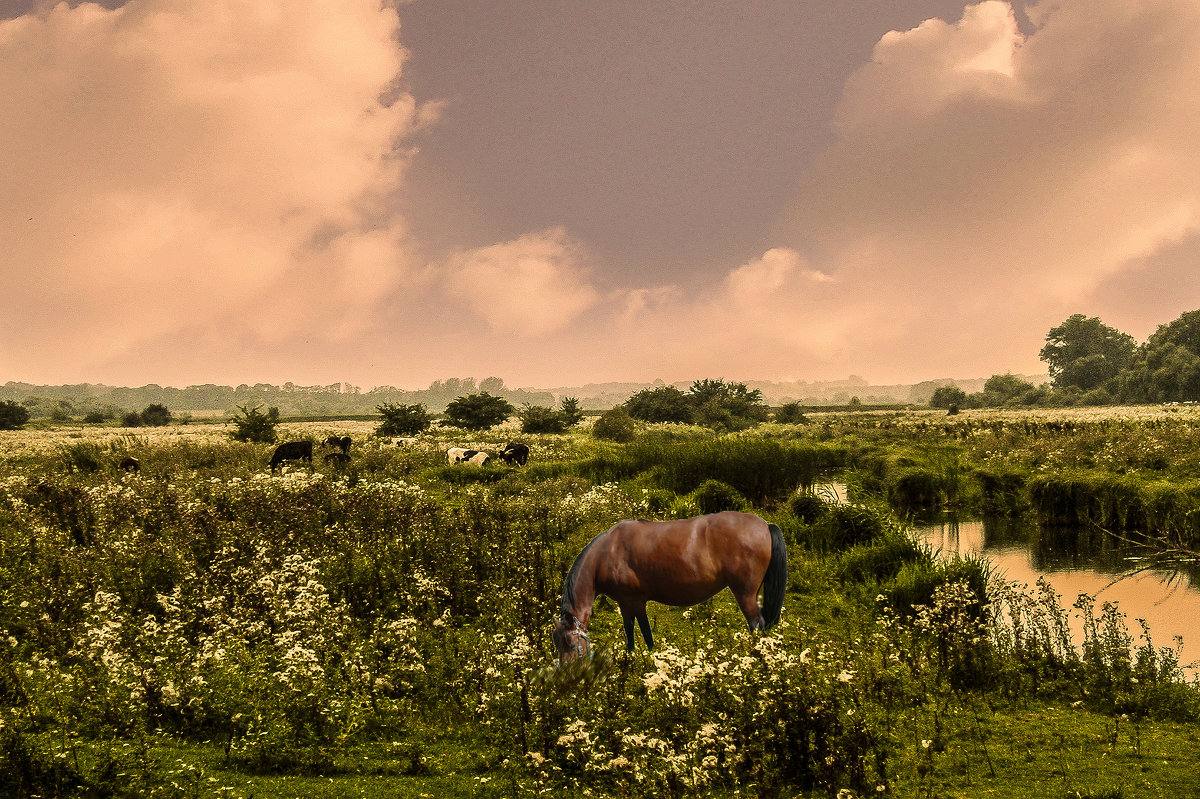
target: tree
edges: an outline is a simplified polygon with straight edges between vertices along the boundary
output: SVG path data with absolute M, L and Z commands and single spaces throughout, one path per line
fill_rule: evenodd
M 515 408 L 506 400 L 500 397 L 492 396 L 487 391 L 458 397 L 447 405 L 445 413 L 446 418 L 451 424 L 469 430 L 486 430 L 504 421 L 515 412 Z
M 631 396 L 623 405 L 626 412 L 633 418 L 648 422 L 665 422 L 692 423 L 694 416 L 694 405 L 686 394 L 673 386 L 665 385 L 660 387 L 644 389 Z
M 17 402 L 10 400 L 0 402 L 0 429 L 7 430 L 13 430 L 21 428 L 30 418 L 30 414 L 27 408 Z
M 1076 313 L 1049 331 L 1039 357 L 1047 363 L 1052 383 L 1055 388 L 1077 387 L 1085 391 L 1097 388 L 1113 378 L 1133 363 L 1137 350 L 1136 340 L 1131 336 L 1102 323 L 1099 318 Z M 1200 345 L 1200 336 L 1196 340 Z
M 965 405 L 967 401 L 967 393 L 956 385 L 945 385 L 935 389 L 929 401 L 929 405 L 933 408 L 948 409 L 953 406 L 961 407 Z
M 244 405 L 238 406 L 241 411 L 240 415 L 236 415 L 229 420 L 236 428 L 229 435 L 236 441 L 271 444 L 277 441 L 276 427 L 279 419 L 279 412 L 277 407 L 270 407 L 264 414 L 261 410 L 261 405 L 250 408 Z
M 152 403 L 145 408 L 140 414 L 141 422 L 148 426 L 164 426 L 170 424 L 172 420 L 172 413 L 164 404 Z
M 721 379 L 704 379 L 693 382 L 687 395 L 695 408 L 695 421 L 707 426 L 732 430 L 743 429 L 768 419 L 770 412 L 762 400 L 762 392 L 758 389 L 751 390 L 743 383 L 728 383 Z
M 584 415 L 583 411 L 579 406 L 579 402 L 576 397 L 566 396 L 560 401 L 559 412 L 563 417 L 568 427 L 576 426 L 582 419 Z
M 987 380 L 984 385 L 982 403 L 986 406 L 995 406 L 1007 404 L 1019 399 L 1024 395 L 1034 390 L 1034 385 L 1012 374 L 994 375 Z
M 393 404 L 384 402 L 376 406 L 377 411 L 383 416 L 383 422 L 376 428 L 375 435 L 384 437 L 397 436 L 411 436 L 426 430 L 433 420 L 423 403 L 411 404 Z

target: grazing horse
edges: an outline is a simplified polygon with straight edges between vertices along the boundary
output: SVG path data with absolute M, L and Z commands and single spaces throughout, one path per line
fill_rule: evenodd
M 270 469 L 273 470 L 278 466 L 282 465 L 284 461 L 293 460 L 301 460 L 311 464 L 313 456 L 313 446 L 312 441 L 294 441 L 281 444 L 277 447 L 270 461 Z
M 752 630 L 769 629 L 779 621 L 787 582 L 786 547 L 780 528 L 753 514 L 727 511 L 687 519 L 667 521 L 624 520 L 594 538 L 577 556 L 566 578 L 561 604 L 561 617 L 555 623 L 552 637 L 562 663 L 586 656 L 591 649 L 587 631 L 594 601 L 600 593 L 615 599 L 622 613 L 627 650 L 634 651 L 634 621 L 638 623 L 648 648 L 654 648 L 646 607 L 647 600 L 675 606 L 689 606 L 704 601 L 728 586 Z M 759 608 L 757 594 L 763 587 L 763 607 Z
M 350 436 L 344 436 L 340 437 L 334 436 L 330 436 L 324 440 L 323 444 L 328 447 L 335 447 L 340 449 L 343 454 L 348 454 L 352 441 Z

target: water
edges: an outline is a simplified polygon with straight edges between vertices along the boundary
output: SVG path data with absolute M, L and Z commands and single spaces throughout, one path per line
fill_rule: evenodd
M 1193 566 L 1179 569 L 1145 568 L 1143 562 L 1115 549 L 1103 533 L 1092 536 L 1078 530 L 1042 531 L 1016 520 L 962 521 L 949 518 L 916 526 L 913 531 L 942 557 L 957 555 L 985 557 L 999 577 L 1032 587 L 1040 577 L 1047 580 L 1071 615 L 1076 644 L 1082 640 L 1082 621 L 1071 607 L 1079 594 L 1089 594 L 1100 603 L 1113 601 L 1126 616 L 1128 629 L 1138 645 L 1142 643 L 1137 619 L 1145 619 L 1156 647 L 1174 646 L 1174 636 L 1181 636 L 1185 644 L 1179 657 L 1191 677 L 1200 669 L 1200 570 Z M 829 484 L 825 493 L 846 502 L 845 485 Z

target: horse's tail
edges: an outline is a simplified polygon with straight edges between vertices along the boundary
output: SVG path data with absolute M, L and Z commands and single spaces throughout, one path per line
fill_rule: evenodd
M 780 621 L 782 607 L 788 580 L 787 559 L 787 551 L 781 530 L 776 524 L 768 524 L 771 537 L 771 558 L 763 582 L 763 604 L 761 612 L 764 622 L 764 630 L 772 627 Z

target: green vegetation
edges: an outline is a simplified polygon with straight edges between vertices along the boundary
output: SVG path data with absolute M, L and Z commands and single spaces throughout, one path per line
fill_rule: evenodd
M 447 405 L 444 417 L 448 423 L 467 430 L 478 431 L 490 429 L 504 421 L 517 410 L 506 400 L 497 396 L 493 396 L 487 392 L 483 392 L 458 397 Z
M 770 412 L 763 402 L 761 391 L 757 389 L 751 390 L 743 383 L 728 383 L 720 379 L 702 379 L 694 382 L 686 393 L 672 386 L 663 386 L 638 392 L 627 400 L 623 407 L 633 418 L 652 423 L 659 422 L 693 423 L 718 430 L 729 431 L 746 429 L 769 419 Z
M 1122 477 L 1131 493 L 1200 480 L 1199 415 L 1163 411 L 1146 418 L 1048 418 L 1025 414 L 845 413 L 733 433 L 676 424 L 642 426 L 626 444 L 581 432 L 527 436 L 529 465 L 446 466 L 445 447 L 468 443 L 427 433 L 401 448 L 355 427 L 352 460 L 336 469 L 320 463 L 267 472 L 270 445 L 233 441 L 227 427 L 195 425 L 128 436 L 42 430 L 7 434 L 0 474 L 0 793 L 20 797 L 509 796 L 558 795 L 685 796 L 1166 796 L 1192 790 L 1200 693 L 1182 678 L 1178 648 L 1156 646 L 1148 629 L 1131 635 L 1118 609 L 1088 597 L 1062 599 L 1046 586 L 1009 585 L 979 560 L 937 561 L 889 508 L 915 501 L 935 507 L 1036 507 L 1041 477 L 1065 467 Z M 781 626 L 752 635 L 727 594 L 688 609 L 651 606 L 658 649 L 624 654 L 620 616 L 609 601 L 598 602 L 591 629 L 595 660 L 556 669 L 548 634 L 564 575 L 580 548 L 616 521 L 736 507 L 751 509 L 781 527 L 789 546 L 789 589 Z M 857 502 L 845 506 L 811 489 L 819 474 L 841 469 Z M 284 439 L 325 438 L 330 424 L 282 425 Z M 493 450 L 513 432 L 510 425 L 469 442 Z M 1182 494 L 1146 507 L 1195 507 L 1200 495 Z M 1107 490 L 1097 481 L 1076 489 L 1089 504 Z M 136 476 L 115 467 L 126 454 L 142 463 Z
M 230 434 L 231 438 L 236 441 L 255 443 L 274 444 L 277 440 L 276 428 L 279 421 L 279 413 L 277 408 L 271 407 L 265 413 L 261 411 L 261 406 L 250 407 L 239 406 L 240 413 L 230 419 L 230 423 L 234 425 L 234 430 Z
M 376 429 L 376 435 L 389 437 L 396 436 L 412 436 L 427 430 L 432 423 L 432 419 L 425 405 L 420 403 L 412 404 L 399 404 L 383 403 L 376 407 L 383 420 Z
M 0 403 L 0 429 L 7 430 L 11 430 L 20 429 L 29 419 L 29 411 L 19 403 L 9 400 Z

